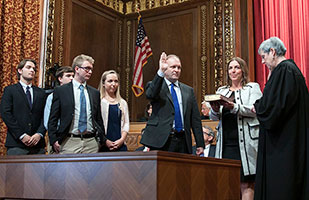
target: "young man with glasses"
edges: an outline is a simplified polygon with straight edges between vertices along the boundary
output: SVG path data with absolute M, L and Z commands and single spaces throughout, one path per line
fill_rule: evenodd
M 52 107 L 49 119 L 48 128 L 49 139 L 55 153 L 67 154 L 78 153 L 98 153 L 99 145 L 105 144 L 108 146 L 110 141 L 106 141 L 104 130 L 100 106 L 100 94 L 98 90 L 86 84 L 86 83 L 91 77 L 93 70 L 94 59 L 91 57 L 83 54 L 74 58 L 72 66 L 75 72 L 74 79 L 69 83 L 59 87 L 54 90 Z M 60 120 L 60 124 L 58 128 L 58 120 Z

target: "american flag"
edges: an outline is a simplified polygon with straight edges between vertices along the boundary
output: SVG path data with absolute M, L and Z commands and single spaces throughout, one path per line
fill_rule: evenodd
M 135 51 L 134 64 L 133 82 L 132 89 L 136 97 L 138 97 L 143 94 L 144 90 L 143 85 L 143 75 L 142 70 L 143 66 L 147 63 L 147 59 L 152 55 L 152 51 L 143 25 L 142 22 L 141 16 L 138 17 L 138 22 L 139 22 L 138 26 Z

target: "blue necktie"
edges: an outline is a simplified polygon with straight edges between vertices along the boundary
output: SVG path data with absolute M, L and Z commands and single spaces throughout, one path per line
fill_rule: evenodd
M 87 126 L 87 117 L 86 104 L 86 100 L 84 92 L 84 86 L 82 85 L 79 86 L 80 92 L 80 114 L 78 126 L 78 131 L 79 129 L 80 133 L 83 133 L 85 130 L 86 132 Z
M 180 132 L 181 130 L 182 132 L 183 127 L 182 122 L 180 109 L 178 100 L 177 95 L 174 88 L 174 84 L 172 82 L 171 87 L 171 94 L 173 101 L 175 112 L 175 127 L 176 131 Z
M 28 85 L 26 88 L 26 94 L 29 105 L 32 110 L 32 101 L 31 97 L 30 88 Z

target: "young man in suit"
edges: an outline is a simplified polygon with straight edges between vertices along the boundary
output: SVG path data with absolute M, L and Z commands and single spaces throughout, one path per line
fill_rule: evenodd
M 72 81 L 74 77 L 74 71 L 71 66 L 63 66 L 58 69 L 57 70 L 55 76 L 57 80 L 58 85 L 60 85 L 60 86 L 68 83 Z M 51 107 L 53 98 L 53 93 L 52 93 L 50 94 L 49 94 L 46 100 L 46 102 L 44 110 L 44 126 L 47 130 L 48 128 L 48 122 L 50 114 Z M 53 153 L 51 145 L 49 144 L 49 140 L 47 140 L 47 150 L 48 154 L 49 154 Z M 58 124 L 59 125 L 60 121 Z
M 60 86 L 68 83 L 72 81 L 74 77 L 74 71 L 71 66 L 63 66 L 58 69 L 57 70 L 55 75 L 58 83 Z M 50 113 L 51 106 L 53 97 L 53 93 L 52 93 L 50 94 L 49 94 L 46 100 L 46 103 L 44 111 L 44 125 L 47 130 L 48 128 L 48 121 Z
M 48 131 L 49 139 L 55 153 L 67 154 L 86 153 L 97 153 L 99 148 L 99 143 L 103 144 L 110 145 L 110 141 L 106 141 L 100 107 L 100 94 L 98 90 L 86 84 L 86 83 L 91 77 L 93 70 L 94 59 L 91 57 L 83 54 L 74 58 L 72 66 L 75 72 L 74 79 L 69 83 L 59 87 L 55 88 L 53 95 L 53 100 L 48 125 Z M 57 124 L 60 119 L 60 125 Z
M 187 153 L 192 154 L 192 147 L 191 128 L 193 132 L 197 146 L 196 154 L 199 155 L 203 153 L 204 143 L 202 133 L 201 119 L 193 88 L 186 85 L 178 81 L 181 73 L 181 63 L 179 57 L 172 55 L 167 56 L 164 52 L 161 55 L 159 64 L 160 66 L 158 71 L 153 80 L 147 84 L 146 91 L 146 97 L 151 101 L 152 109 L 152 114 L 149 119 L 143 135 L 142 134 L 141 143 L 153 150 L 160 150 L 174 152 Z
M 204 157 L 215 157 L 215 152 L 216 146 L 212 144 L 214 139 L 215 135 L 213 131 L 209 126 L 206 125 L 202 127 L 204 140 L 205 145 L 204 152 L 199 156 Z M 193 150 L 193 155 L 196 155 L 196 146 L 193 146 L 192 152 Z
M 45 142 L 44 137 L 46 130 L 43 124 L 43 116 L 46 97 L 44 90 L 32 85 L 32 82 L 35 76 L 36 70 L 36 61 L 29 59 L 24 59 L 19 64 L 17 68 L 17 73 L 19 82 L 13 85 L 7 86 L 4 90 L 1 103 L 1 112 L 2 118 L 8 128 L 6 142 L 5 146 L 7 147 L 7 155 L 45 154 Z

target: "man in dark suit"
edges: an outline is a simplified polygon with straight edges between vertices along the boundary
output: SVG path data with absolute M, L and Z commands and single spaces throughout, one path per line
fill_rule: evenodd
M 181 73 L 181 63 L 179 58 L 175 55 L 171 55 L 167 56 L 163 51 L 160 58 L 159 69 L 153 80 L 147 84 L 146 91 L 146 97 L 151 101 L 152 109 L 152 114 L 149 119 L 143 135 L 142 134 L 141 143 L 153 150 L 161 150 L 173 152 L 187 153 L 192 154 L 192 147 L 191 128 L 193 132 L 197 146 L 197 155 L 203 154 L 204 143 L 202 134 L 201 119 L 193 88 L 186 85 L 178 81 Z
M 108 146 L 110 141 L 106 140 L 104 131 L 100 105 L 100 94 L 98 90 L 86 84 L 86 81 L 90 79 L 93 69 L 94 59 L 91 57 L 83 54 L 74 58 L 72 67 L 75 71 L 74 79 L 69 83 L 59 87 L 55 88 L 53 95 L 53 100 L 48 125 L 48 131 L 50 143 L 53 147 L 54 152 L 63 154 L 72 153 L 94 153 L 98 152 L 99 144 L 105 144 Z M 60 118 L 60 124 L 58 128 L 58 121 Z
M 215 135 L 213 131 L 209 126 L 206 125 L 202 127 L 204 140 L 205 145 L 204 152 L 199 156 L 204 157 L 215 157 L 215 154 L 216 146 L 212 144 L 214 139 Z M 196 155 L 196 146 L 193 146 L 192 150 L 192 154 L 195 155 Z
M 8 128 L 5 147 L 7 147 L 7 155 L 45 154 L 45 143 L 44 136 L 46 131 L 43 124 L 43 116 L 46 96 L 44 90 L 32 85 L 32 82 L 35 76 L 36 68 L 36 61 L 29 59 L 24 59 L 19 64 L 17 68 L 17 73 L 19 81 L 17 84 L 7 86 L 4 90 L 1 103 L 1 112 L 2 118 Z

